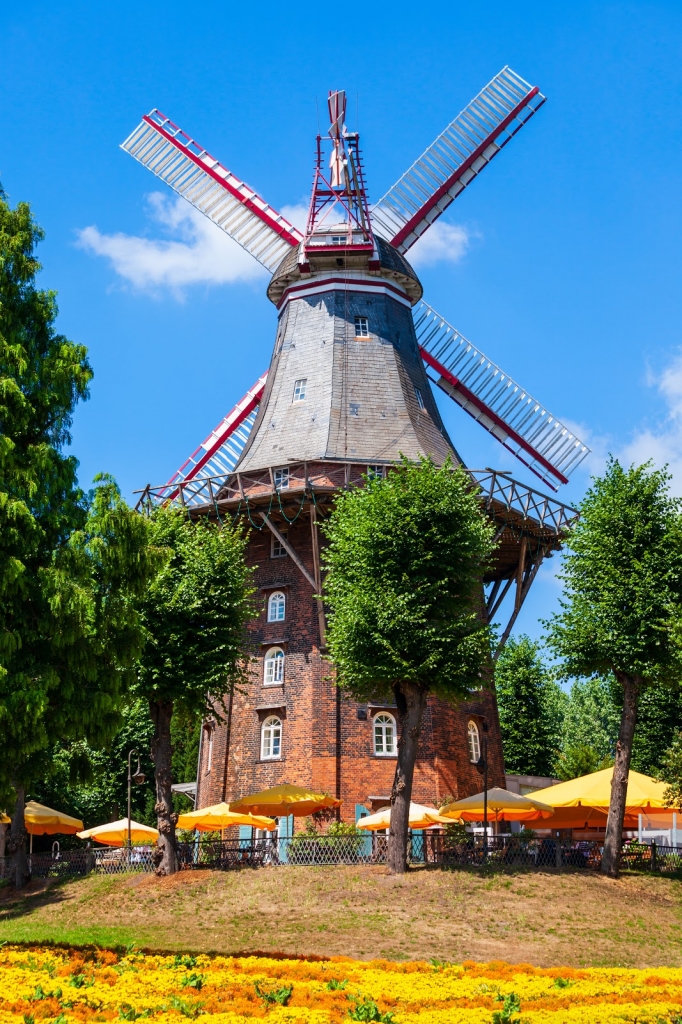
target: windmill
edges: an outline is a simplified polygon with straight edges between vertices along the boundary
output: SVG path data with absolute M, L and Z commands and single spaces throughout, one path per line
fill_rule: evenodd
M 223 230 L 272 273 L 267 292 L 279 315 L 271 366 L 163 487 L 146 487 L 141 503 L 181 502 L 196 514 L 245 516 L 255 529 L 253 544 L 264 593 L 285 592 L 282 567 L 263 566 L 263 535 L 271 535 L 272 549 L 288 557 L 297 581 L 287 583 L 303 602 L 322 589 L 316 523 L 340 488 L 362 482 L 363 474 L 381 474 L 402 455 L 463 462 L 444 428 L 431 387 L 433 383 L 508 449 L 546 485 L 556 491 L 584 459 L 589 449 L 563 424 L 423 300 L 423 287 L 405 255 L 447 208 L 540 109 L 546 98 L 507 66 L 488 83 L 376 204 L 370 206 L 358 133 L 347 129 L 345 92 L 329 92 L 329 133 L 318 136 L 312 192 L 305 231 L 300 231 L 224 165 L 155 108 L 121 146 Z M 543 558 L 559 547 L 562 533 L 574 513 L 562 504 L 500 472 L 469 470 L 485 508 L 498 524 L 496 562 L 488 578 L 481 613 L 492 621 L 510 589 L 515 585 L 513 607 L 499 645 L 505 643 Z M 265 621 L 258 642 L 283 650 L 286 641 Z M 319 638 L 307 637 L 308 653 L 324 644 L 324 611 L 317 600 Z M 239 761 L 249 761 L 242 749 L 250 729 L 246 710 L 238 731 Z M 229 781 L 226 766 L 222 793 L 240 791 L 246 777 Z M 263 713 L 285 707 L 280 694 L 273 705 L 255 707 Z M 304 539 L 300 526 L 307 517 L 311 528 Z M 343 789 L 337 765 L 336 790 Z M 342 757 L 339 731 L 336 760 Z M 490 708 L 481 717 L 497 718 Z

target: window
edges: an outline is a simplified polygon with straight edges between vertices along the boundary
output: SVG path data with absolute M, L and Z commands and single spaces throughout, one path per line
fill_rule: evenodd
M 355 417 L 359 417 L 360 405 L 359 403 L 349 402 L 349 408 L 350 416 Z
M 264 675 L 263 682 L 265 686 L 276 685 L 281 685 L 284 681 L 284 668 L 285 658 L 283 650 L 277 647 L 267 650 L 264 661 Z
M 289 484 L 289 467 L 283 467 L 285 468 L 275 469 L 273 473 L 275 490 L 279 491 L 288 488 Z
M 355 338 L 365 338 L 369 337 L 368 322 L 368 318 L 363 316 L 357 316 L 354 318 L 355 328 Z
M 467 730 L 467 736 L 469 759 L 472 763 L 477 763 L 480 759 L 480 744 L 479 731 L 475 721 L 469 720 Z
M 307 378 L 296 380 L 294 385 L 293 402 L 299 402 L 305 400 L 306 394 Z
M 395 720 L 392 715 L 385 713 L 380 713 L 374 719 L 374 754 L 380 756 L 395 756 L 397 752 L 396 745 L 396 731 Z
M 332 245 L 345 245 L 347 241 L 347 235 L 333 235 L 331 241 Z
M 204 725 L 204 738 L 206 745 L 206 758 L 205 773 L 210 773 L 212 767 L 213 743 L 215 727 L 215 723 L 211 722 Z
M 282 722 L 277 716 L 271 716 L 264 720 L 261 729 L 261 760 L 281 758 Z
M 367 468 L 367 476 L 369 480 L 382 479 L 384 474 L 383 466 L 377 465 L 369 465 Z
M 271 558 L 287 557 L 287 552 L 280 539 L 273 534 L 271 534 Z M 280 529 L 280 533 L 284 539 L 286 537 L 288 532 Z
M 271 594 L 268 601 L 268 622 L 276 622 L 285 620 L 285 597 L 284 593 L 278 591 Z
M 422 395 L 419 389 L 415 388 L 415 393 L 419 407 L 423 410 L 425 407 Z

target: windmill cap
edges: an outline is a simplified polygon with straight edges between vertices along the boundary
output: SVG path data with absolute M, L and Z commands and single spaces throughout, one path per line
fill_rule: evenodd
M 304 262 L 302 245 L 291 249 L 284 257 L 274 273 L 267 290 L 268 297 L 275 305 L 279 305 L 286 291 L 299 282 L 333 274 L 342 269 L 370 273 L 393 282 L 405 291 L 407 297 L 413 306 L 422 298 L 423 288 L 414 270 L 402 254 L 388 242 L 375 235 L 376 253 L 366 253 L 344 252 L 342 248 L 331 253 L 313 254 L 308 249 L 308 262 Z M 331 233 L 331 228 L 327 228 L 325 233 Z

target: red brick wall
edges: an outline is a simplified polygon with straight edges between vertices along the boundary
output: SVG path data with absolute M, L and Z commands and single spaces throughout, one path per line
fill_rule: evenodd
M 271 531 L 253 531 L 249 547 L 249 562 L 256 567 L 255 578 L 261 612 L 248 631 L 254 656 L 249 687 L 234 696 L 228 723 L 218 723 L 213 730 L 212 767 L 207 771 L 208 744 L 204 735 L 198 806 L 205 806 L 284 782 L 308 786 L 340 796 L 342 820 L 355 821 L 355 804 L 371 807 L 370 798 L 390 796 L 396 758 L 373 755 L 373 716 L 381 710 L 341 698 L 333 680 L 333 667 L 321 656 L 317 609 L 311 586 L 290 557 L 271 558 Z M 489 785 L 504 786 L 504 764 L 494 692 L 486 688 L 456 707 L 432 696 L 427 703 L 412 796 L 416 802 L 432 805 L 444 796 L 463 797 L 482 790 L 482 777 L 469 761 L 467 746 L 467 722 L 488 723 Z M 260 759 L 260 729 L 263 718 L 275 713 L 283 720 L 282 759 L 267 762 Z M 288 529 L 288 540 L 312 575 L 313 565 L 310 521 L 307 508 Z M 285 679 L 283 687 L 263 686 L 263 656 L 274 643 L 285 650 Z M 286 616 L 283 623 L 266 622 L 267 597 L 277 588 L 286 594 Z M 367 709 L 367 720 L 358 719 L 359 708 Z M 269 710 L 262 705 L 278 705 Z

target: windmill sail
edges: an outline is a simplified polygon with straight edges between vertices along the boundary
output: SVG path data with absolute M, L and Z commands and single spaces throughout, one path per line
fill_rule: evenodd
M 404 254 L 490 161 L 523 126 L 545 101 L 544 95 L 506 66 L 470 103 L 374 207 L 372 213 L 374 228 Z
M 301 233 L 280 214 L 266 203 L 257 193 L 221 164 L 155 108 L 120 146 L 174 189 L 236 241 L 270 271 L 274 271 L 290 248 L 299 244 L 302 239 Z
M 422 358 L 439 375 L 435 383 L 546 483 L 555 490 L 559 484 L 568 483 L 568 477 L 590 452 L 578 438 L 428 305 L 422 301 L 414 309 L 415 328 Z
M 159 489 L 156 498 L 160 501 L 172 501 L 177 497 L 180 484 L 198 477 L 216 477 L 229 475 L 234 469 L 250 434 L 265 387 L 267 371 L 258 380 L 169 480 L 165 487 Z

